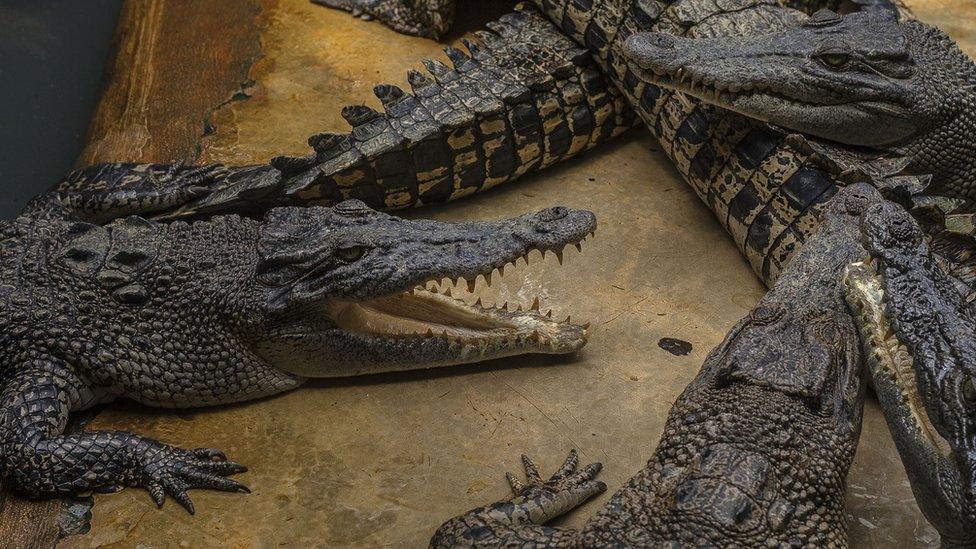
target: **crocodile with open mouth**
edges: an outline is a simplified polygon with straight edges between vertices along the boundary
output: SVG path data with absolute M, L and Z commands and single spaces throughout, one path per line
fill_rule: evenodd
M 846 296 L 857 317 L 865 356 L 881 406 L 922 512 L 940 532 L 944 547 L 976 547 L 976 312 L 931 252 L 933 245 L 910 215 L 892 203 L 881 203 L 868 209 L 862 219 L 863 241 L 873 261 L 851 264 L 845 276 Z
M 161 407 L 207 406 L 251 399 L 292 389 L 311 377 L 334 377 L 462 364 L 527 353 L 569 354 L 586 344 L 587 326 L 553 320 L 536 309 L 513 312 L 470 303 L 426 289 L 427 282 L 456 278 L 460 284 L 490 275 L 534 250 L 560 254 L 565 246 L 580 244 L 597 227 L 593 213 L 558 207 L 495 222 L 442 222 L 402 219 L 373 210 L 355 199 L 331 207 L 279 207 L 261 217 L 217 216 L 201 221 L 156 222 L 132 214 L 203 192 L 183 180 L 167 181 L 160 175 L 156 189 L 93 187 L 72 201 L 63 188 L 34 200 L 17 219 L 0 224 L 0 353 L 3 363 L 0 414 L 0 467 L 16 488 L 31 495 L 62 495 L 132 486 L 145 487 L 159 506 L 167 493 L 193 513 L 187 489 L 247 490 L 226 476 L 246 470 L 214 449 L 185 450 L 120 430 L 62 434 L 70 412 L 121 397 Z M 101 223 L 85 221 L 84 211 L 98 211 Z M 155 169 L 145 164 L 127 168 L 135 172 Z M 114 207 L 119 218 L 104 220 Z

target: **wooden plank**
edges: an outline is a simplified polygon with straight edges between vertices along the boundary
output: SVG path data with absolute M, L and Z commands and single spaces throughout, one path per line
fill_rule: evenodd
M 130 0 L 124 3 L 113 44 L 112 60 L 107 65 L 104 93 L 94 113 L 88 135 L 88 144 L 77 160 L 79 165 L 112 161 L 143 161 L 194 160 L 199 152 L 199 144 L 211 112 L 234 95 L 246 80 L 251 64 L 260 57 L 261 7 L 257 0 L 203 0 L 191 2 L 176 0 Z
M 257 0 L 127 0 L 121 12 L 104 78 L 103 94 L 91 120 L 86 146 L 76 162 L 80 166 L 98 162 L 193 160 L 199 154 L 200 142 L 209 114 L 234 95 L 246 78 L 252 63 L 260 57 L 261 6 Z M 5 548 L 52 548 L 60 538 L 59 516 L 63 504 L 61 499 L 31 500 L 0 487 L 0 544 Z

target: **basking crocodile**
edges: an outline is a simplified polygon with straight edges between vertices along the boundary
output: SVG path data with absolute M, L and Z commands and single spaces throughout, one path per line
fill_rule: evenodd
M 332 377 L 451 365 L 526 353 L 573 353 L 586 343 L 587 327 L 553 320 L 535 310 L 513 312 L 473 305 L 424 289 L 426 281 L 448 278 L 474 281 L 535 250 L 561 252 L 565 245 L 579 244 L 596 227 L 593 214 L 559 207 L 496 222 L 451 223 L 403 220 L 371 209 L 354 199 L 329 208 L 282 207 L 270 210 L 262 219 L 218 215 L 205 221 L 158 223 L 131 214 L 200 194 L 199 186 L 164 185 L 154 188 L 90 188 L 73 202 L 61 191 L 38 197 L 18 219 L 0 224 L 0 383 L 0 469 L 16 488 L 31 495 L 55 495 L 133 486 L 145 487 L 159 506 L 167 493 L 193 513 L 187 488 L 247 491 L 244 486 L 224 476 L 246 470 L 214 449 L 185 450 L 120 430 L 62 434 L 69 412 L 122 396 L 151 406 L 188 407 L 237 402 L 293 389 L 310 377 Z M 103 217 L 114 208 L 120 217 L 100 224 L 82 221 L 83 210 L 97 211 Z M 133 166 L 134 173 L 154 168 Z
M 932 255 L 931 245 L 913 218 L 892 204 L 879 204 L 866 211 L 861 225 L 865 245 L 875 262 L 853 264 L 846 275 L 847 297 L 858 316 L 864 351 L 878 397 L 919 505 L 928 520 L 939 530 L 945 547 L 976 547 L 976 316 L 972 304 L 963 297 Z
M 822 10 L 800 25 L 769 33 L 693 40 L 661 33 L 636 35 L 630 40 L 627 51 L 640 79 L 665 86 L 750 117 L 837 142 L 910 158 L 913 171 L 934 175 L 932 192 L 965 200 L 971 206 L 976 196 L 976 64 L 942 30 L 917 21 L 899 21 L 897 15 L 885 10 L 840 15 Z
M 860 432 L 865 383 L 855 323 L 845 309 L 841 273 L 848 264 L 867 256 L 860 243 L 859 218 L 864 210 L 882 200 L 878 192 L 865 183 L 844 188 L 827 207 L 821 227 L 753 311 L 730 331 L 724 342 L 711 352 L 697 377 L 684 391 L 670 412 L 660 444 L 644 468 L 610 499 L 606 506 L 578 532 L 543 525 L 607 488 L 593 479 L 601 467 L 596 463 L 575 472 L 576 454 L 549 480 L 543 482 L 534 464 L 523 456 L 528 484 L 509 477 L 515 496 L 469 512 L 445 523 L 434 535 L 430 546 L 551 546 L 555 547 L 658 546 L 846 546 L 845 482 Z

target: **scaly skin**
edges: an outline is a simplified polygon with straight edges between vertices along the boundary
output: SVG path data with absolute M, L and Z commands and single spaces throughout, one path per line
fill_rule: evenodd
M 940 268 L 929 243 L 915 220 L 895 204 L 883 203 L 868 209 L 862 221 L 863 239 L 874 263 L 852 265 L 846 278 L 848 300 L 858 317 L 865 353 L 880 402 L 919 505 L 928 520 L 940 531 L 944 547 L 976 547 L 976 317 L 970 303 L 957 291 L 954 281 Z
M 312 0 L 313 3 L 348 11 L 354 15 L 366 19 L 375 19 L 401 33 L 429 38 L 438 39 L 449 30 L 453 22 L 455 11 L 455 0 Z
M 823 10 L 804 23 L 783 30 L 748 36 L 726 36 L 696 40 L 655 33 L 632 36 L 626 51 L 641 79 L 665 86 L 750 117 L 848 145 L 867 147 L 883 153 L 904 156 L 912 160 L 911 170 L 934 175 L 932 192 L 966 201 L 970 208 L 976 198 L 976 75 L 976 66 L 942 30 L 916 21 L 903 21 L 884 10 L 842 15 Z
M 63 189 L 39 198 L 18 218 L 0 226 L 0 471 L 29 495 L 60 495 L 127 486 L 145 487 L 159 505 L 167 493 L 193 512 L 186 489 L 247 490 L 224 476 L 246 470 L 215 449 L 185 450 L 127 432 L 103 431 L 62 434 L 69 412 L 121 397 L 163 407 L 207 406 L 251 399 L 295 388 L 309 377 L 333 377 L 452 365 L 526 353 L 573 353 L 586 343 L 586 326 L 555 322 L 536 311 L 512 312 L 473 305 L 421 289 L 427 281 L 446 277 L 473 280 L 535 250 L 559 252 L 596 229 L 593 214 L 559 207 L 496 222 L 444 223 L 424 220 L 408 221 L 372 210 L 357 200 L 344 201 L 333 208 L 273 208 L 261 219 L 219 215 L 206 221 L 159 223 L 132 214 L 99 225 L 79 219 L 86 212 L 146 213 L 201 194 L 199 186 L 142 188 L 144 201 L 133 187 L 90 189 L 70 200 Z
M 709 356 L 702 369 L 672 408 L 659 446 L 645 468 L 630 480 L 580 532 L 548 527 L 543 524 L 606 488 L 592 479 L 600 469 L 595 464 L 573 474 L 575 455 L 551 480 L 543 482 L 533 464 L 524 458 L 529 483 L 513 482 L 514 498 L 470 511 L 445 523 L 434 536 L 430 546 L 521 546 L 529 543 L 549 547 L 657 546 L 846 546 L 845 481 L 859 436 L 865 386 L 855 324 L 846 311 L 840 277 L 845 266 L 866 256 L 859 239 L 859 217 L 870 205 L 881 202 L 881 196 L 867 184 L 846 187 L 831 202 L 819 231 L 784 272 L 778 283 Z
M 650 31 L 696 39 L 733 35 L 754 35 L 790 27 L 807 16 L 772 0 L 709 2 L 697 0 L 594 0 L 585 7 L 571 0 L 535 0 L 540 9 L 576 42 L 585 45 L 641 118 L 658 137 L 665 153 L 673 160 L 679 172 L 724 225 L 756 273 L 768 285 L 774 283 L 779 273 L 817 227 L 823 207 L 840 187 L 859 180 L 887 181 L 887 176 L 904 168 L 903 160 L 882 158 L 866 162 L 847 151 L 828 150 L 800 135 L 796 135 L 641 80 L 626 58 L 626 41 L 635 34 Z M 820 8 L 821 2 L 793 2 L 806 9 Z
M 574 156 L 608 140 L 635 125 L 637 119 L 620 94 L 608 84 L 590 54 L 556 31 L 552 24 L 533 9 L 510 13 L 464 41 L 468 54 L 454 47 L 446 50 L 454 68 L 432 60 L 425 61 L 426 73 L 414 70 L 407 74 L 413 94 L 392 85 L 379 85 L 373 90 L 384 106 L 384 114 L 359 104 L 345 108 L 341 114 L 354 127 L 350 133 L 321 133 L 308 138 L 314 153 L 304 157 L 277 157 L 266 166 L 182 166 L 127 164 L 96 165 L 69 175 L 60 187 L 63 192 L 75 194 L 107 184 L 124 194 L 126 188 L 156 187 L 159 180 L 195 182 L 211 191 L 188 201 L 159 208 L 152 214 L 159 219 L 197 218 L 226 213 L 248 213 L 258 216 L 273 205 L 332 205 L 344 199 L 360 199 L 373 208 L 388 210 L 446 202 L 492 188 Z M 110 203 L 109 216 L 119 206 Z

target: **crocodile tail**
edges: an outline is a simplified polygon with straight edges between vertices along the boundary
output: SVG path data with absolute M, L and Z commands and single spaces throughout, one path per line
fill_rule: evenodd
M 180 162 L 160 164 L 123 162 L 119 163 L 101 163 L 72 171 L 48 191 L 31 201 L 26 207 L 26 211 L 76 217 L 89 222 L 99 223 L 129 215 L 151 216 L 164 214 L 206 196 L 221 187 L 237 187 L 237 204 L 244 200 L 254 203 L 265 199 L 271 203 L 280 189 L 281 180 L 279 171 L 269 166 L 254 166 L 236 167 L 217 164 L 191 165 Z
M 490 30 L 479 31 L 464 41 L 464 50 L 450 47 L 445 50 L 452 67 L 435 60 L 424 60 L 425 71 L 412 70 L 407 74 L 412 93 L 393 85 L 379 85 L 374 90 L 384 113 L 360 104 L 343 108 L 342 117 L 353 127 L 349 133 L 319 133 L 308 138 L 313 153 L 299 157 L 279 156 L 269 163 L 281 173 L 280 202 L 328 204 L 354 197 L 376 208 L 395 209 L 449 201 L 497 186 L 575 155 L 617 135 L 636 124 L 637 118 L 624 99 L 605 79 L 588 51 L 558 33 L 543 15 L 530 6 L 522 5 L 488 25 Z M 171 212 L 165 216 L 207 215 L 238 206 L 240 190 L 255 194 L 253 185 L 237 181 Z

